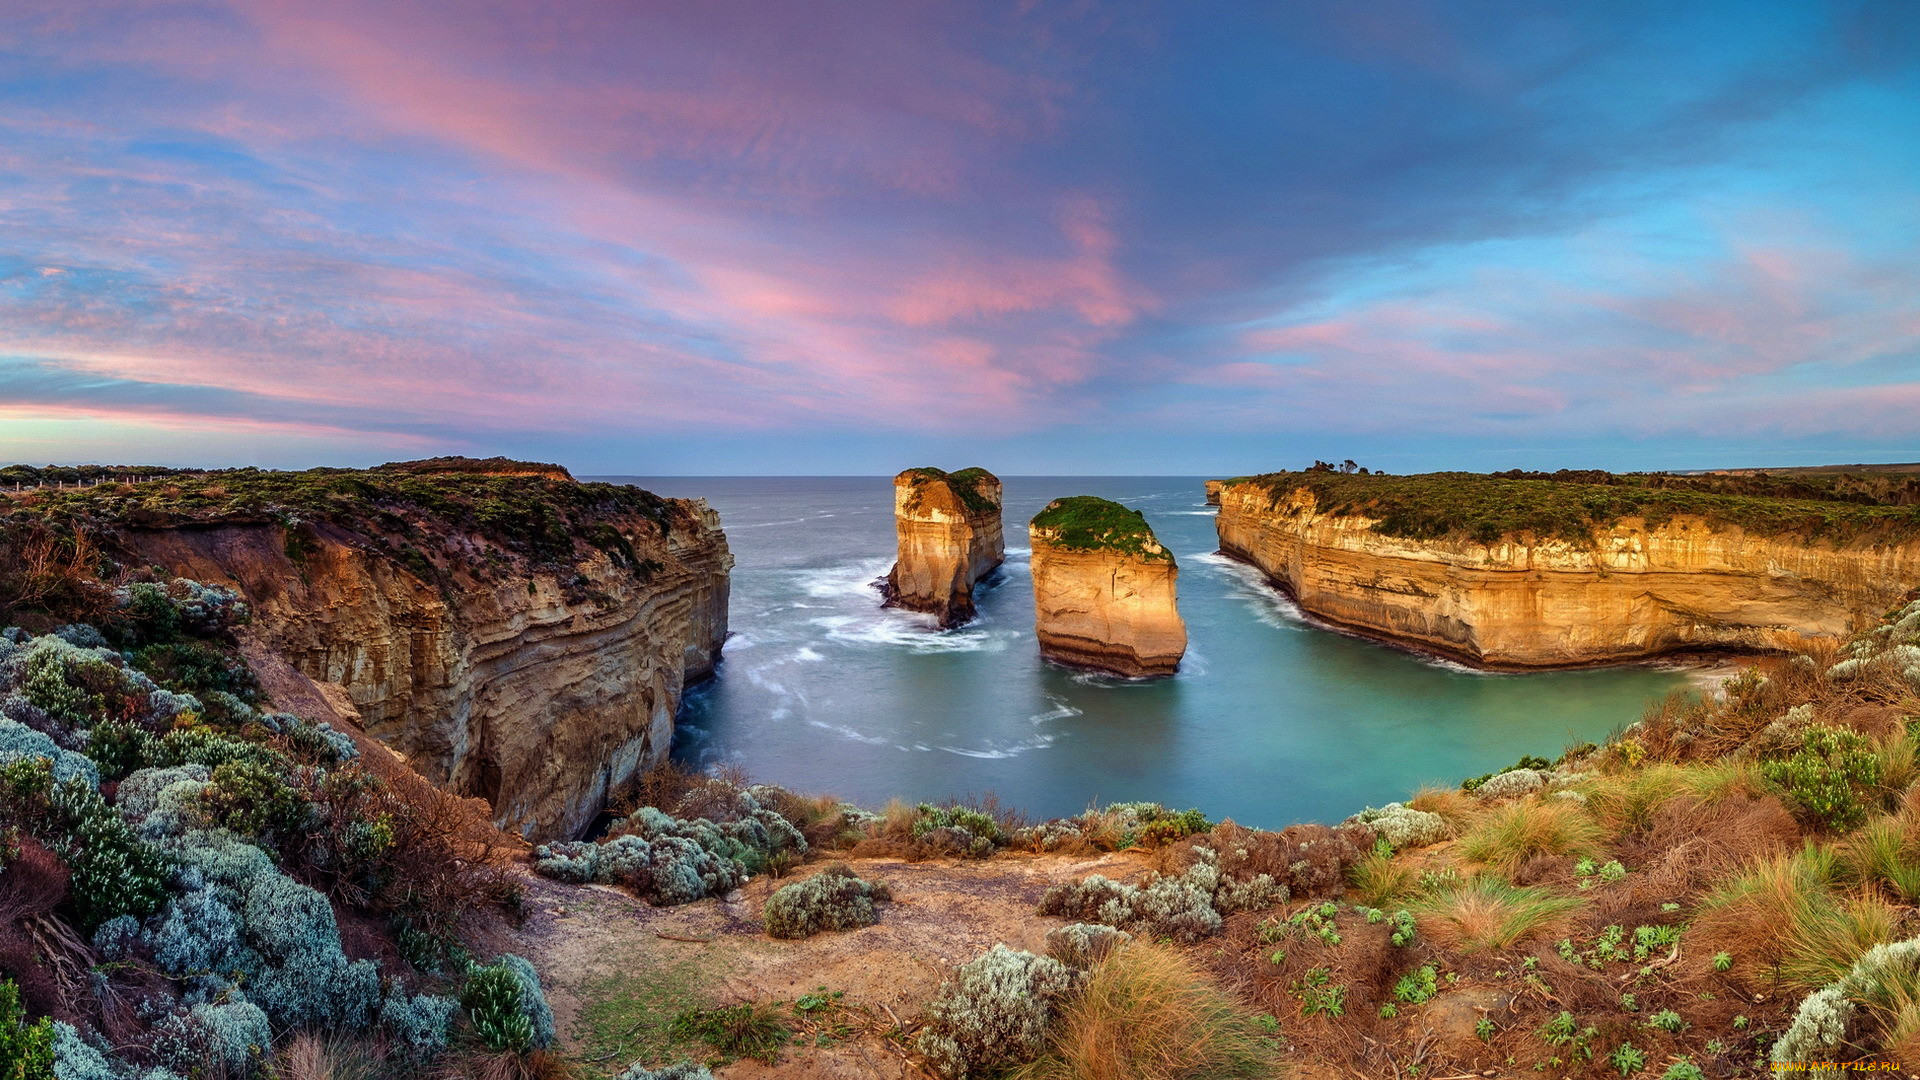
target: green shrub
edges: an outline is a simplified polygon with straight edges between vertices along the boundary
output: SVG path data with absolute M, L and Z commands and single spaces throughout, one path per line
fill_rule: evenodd
M 0 1080 L 43 1080 L 51 1075 L 54 1061 L 52 1021 L 45 1017 L 29 1022 L 21 1004 L 18 987 L 11 979 L 0 980 Z
M 529 962 L 518 956 L 506 953 L 492 965 L 472 969 L 461 994 L 461 1001 L 478 1036 L 491 1049 L 517 1052 L 549 1046 L 554 1036 L 554 1019 L 534 970 Z
M 24 829 L 59 856 L 72 874 L 68 904 L 82 930 L 88 934 L 111 918 L 128 914 L 144 917 L 155 911 L 166 898 L 171 861 L 155 846 L 138 837 L 92 785 L 78 778 L 55 784 L 51 763 L 42 757 L 0 765 L 0 818 Z
M 1079 985 L 1079 977 L 1059 961 L 996 945 L 993 949 L 959 968 L 926 1009 L 926 1023 L 914 1044 L 936 1074 L 948 1080 L 990 1075 L 1000 1069 L 1036 1059 L 1047 1047 L 1049 1031 L 1067 997 Z
M 278 773 L 252 760 L 226 761 L 212 769 L 210 781 L 200 794 L 200 806 L 208 821 L 247 836 L 276 840 L 292 835 L 304 827 L 311 813 L 311 803 L 290 787 Z
M 864 881 L 843 863 L 833 863 L 811 877 L 776 890 L 767 900 L 763 910 L 763 920 L 768 933 L 777 938 L 803 938 L 822 931 L 852 929 L 871 925 L 878 921 L 876 902 L 892 900 L 891 891 L 884 881 Z
M 1858 826 L 1866 819 L 1871 801 L 1871 790 L 1879 781 L 1881 761 L 1872 742 L 1854 731 L 1815 724 L 1801 730 L 1797 747 L 1788 755 L 1761 762 L 1761 775 L 1779 790 L 1803 821 L 1841 833 Z
M 520 1052 L 532 1048 L 534 1033 L 531 1019 L 520 1006 L 520 984 L 514 974 L 503 966 L 479 968 L 470 975 L 462 991 L 461 1002 L 478 1037 L 492 1050 Z
M 1631 1043 L 1624 1043 L 1617 1047 L 1609 1056 L 1609 1061 L 1622 1077 L 1630 1076 L 1646 1065 L 1646 1055 Z

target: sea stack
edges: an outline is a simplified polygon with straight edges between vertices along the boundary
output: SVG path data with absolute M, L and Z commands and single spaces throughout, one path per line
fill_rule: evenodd
M 1173 555 L 1158 542 L 1142 513 L 1095 496 L 1076 496 L 1052 501 L 1029 523 L 1037 633 L 1043 658 L 1132 677 L 1172 675 L 1177 669 L 1187 645 L 1187 634 L 1176 603 L 1177 566 Z
M 898 545 L 897 562 L 882 583 L 886 606 L 934 614 L 943 629 L 960 626 L 974 617 L 973 587 L 1003 563 L 1004 551 L 1000 481 L 992 473 L 977 467 L 950 473 L 931 467 L 905 470 L 895 477 L 895 508 Z
M 1221 492 L 1225 481 L 1215 479 L 1205 481 L 1205 500 L 1207 506 L 1221 506 Z

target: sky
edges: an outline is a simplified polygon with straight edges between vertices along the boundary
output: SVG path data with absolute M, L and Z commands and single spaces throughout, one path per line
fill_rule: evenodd
M 0 461 L 307 467 L 462 453 L 559 461 L 584 474 L 890 473 L 920 463 L 1020 473 L 1227 474 L 1347 458 L 1387 470 L 1595 467 L 1631 469 L 1920 460 L 1920 1 L 1563 2 L 1478 0 L 1099 3 L 386 0 L 0 0 Z

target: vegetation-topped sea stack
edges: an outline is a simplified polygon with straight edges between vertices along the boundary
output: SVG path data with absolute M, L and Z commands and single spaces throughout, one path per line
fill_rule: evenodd
M 1075 496 L 1050 502 L 1030 523 L 1037 634 L 1043 657 L 1057 662 L 1135 677 L 1174 674 L 1187 645 L 1187 633 L 1176 603 L 1177 567 L 1173 556 L 1157 540 L 1142 513 L 1094 496 Z
M 886 605 L 935 615 L 943 628 L 957 627 L 974 617 L 973 587 L 1002 564 L 1004 553 L 1000 479 L 978 467 L 950 473 L 929 467 L 905 470 L 895 477 L 895 504 L 898 545 L 897 561 L 882 585 Z
M 1832 473 L 1669 475 L 1600 472 L 1376 475 L 1320 468 L 1229 479 L 1223 489 L 1217 525 L 1222 552 L 1255 565 L 1311 614 L 1369 634 L 1492 667 L 1553 667 L 1619 662 L 1690 649 L 1793 650 L 1841 641 L 1896 605 L 1920 582 L 1920 479 L 1911 475 Z

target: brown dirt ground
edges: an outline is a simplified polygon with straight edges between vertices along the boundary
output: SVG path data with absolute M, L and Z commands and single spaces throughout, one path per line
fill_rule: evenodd
M 999 943 L 1040 953 L 1045 933 L 1065 921 L 1033 914 L 1046 888 L 1094 873 L 1130 878 L 1146 868 L 1146 858 L 1130 852 L 1089 857 L 1001 853 L 989 860 L 846 860 L 861 876 L 887 880 L 895 896 L 875 926 L 792 941 L 772 939 L 763 932 L 758 914 L 773 889 L 816 872 L 823 863 L 803 867 L 779 882 L 761 876 L 728 896 L 675 907 L 654 907 L 610 886 L 574 886 L 529 876 L 526 892 L 528 919 L 512 943 L 541 970 L 565 1049 L 580 1050 L 579 1017 L 594 984 L 620 972 L 622 963 L 669 964 L 698 959 L 703 970 L 722 972 L 712 989 L 721 1002 L 792 1000 L 822 985 L 845 992 L 844 1004 L 870 1011 L 876 1022 L 866 1034 L 823 1048 L 789 1047 L 775 1066 L 739 1061 L 719 1071 L 729 1080 L 778 1077 L 784 1080 L 893 1080 L 924 1075 L 884 1034 L 898 1024 L 909 1025 L 953 969 Z

